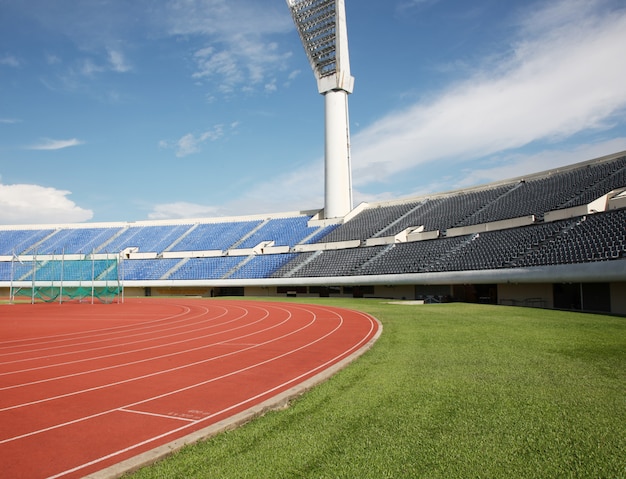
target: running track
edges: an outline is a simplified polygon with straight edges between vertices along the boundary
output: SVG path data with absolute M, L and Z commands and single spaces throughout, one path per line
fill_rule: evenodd
M 95 473 L 97 477 L 113 477 L 165 453 L 260 414 L 264 410 L 302 392 L 354 358 L 373 343 L 382 330 L 377 320 L 363 313 L 324 306 L 266 302 L 144 298 L 111 305 L 73 303 L 0 306 L 0 470 L 5 478 L 73 478 Z

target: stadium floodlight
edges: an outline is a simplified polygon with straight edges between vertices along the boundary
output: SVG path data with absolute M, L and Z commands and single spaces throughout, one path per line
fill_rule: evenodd
M 303 45 L 317 81 L 318 90 L 325 98 L 325 202 L 324 217 L 331 218 L 345 216 L 352 208 L 352 189 L 348 108 L 348 94 L 353 92 L 354 80 L 350 73 L 345 7 L 344 0 L 286 0 Z

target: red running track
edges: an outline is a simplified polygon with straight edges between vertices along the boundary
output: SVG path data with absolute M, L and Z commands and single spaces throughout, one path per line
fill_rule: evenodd
M 0 307 L 0 469 L 5 478 L 75 478 L 101 471 L 114 475 L 186 443 L 228 426 L 233 417 L 248 418 L 284 397 L 294 396 L 362 353 L 380 335 L 381 327 L 375 319 L 363 313 L 325 306 L 245 301 L 144 298 L 111 305 L 66 303 L 62 304 L 8 305 Z

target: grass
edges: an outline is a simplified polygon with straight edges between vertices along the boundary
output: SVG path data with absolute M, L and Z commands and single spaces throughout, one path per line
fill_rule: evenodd
M 332 304 L 365 311 L 380 319 L 385 328 L 377 344 L 354 364 L 292 403 L 288 409 L 272 412 L 242 427 L 188 447 L 173 456 L 133 474 L 132 478 L 443 478 L 626 478 L 626 318 L 508 307 L 456 304 L 413 306 L 393 305 L 371 300 L 315 300 L 319 304 Z

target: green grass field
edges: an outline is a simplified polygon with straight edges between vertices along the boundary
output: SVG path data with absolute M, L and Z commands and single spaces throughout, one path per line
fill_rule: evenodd
M 445 478 L 626 478 L 626 318 L 521 308 L 459 304 L 408 306 L 369 300 L 311 300 L 315 302 L 362 310 L 378 317 L 385 331 L 374 347 L 346 369 L 293 402 L 289 408 L 270 413 L 237 429 L 184 449 L 169 458 L 135 473 L 132 478 Z

